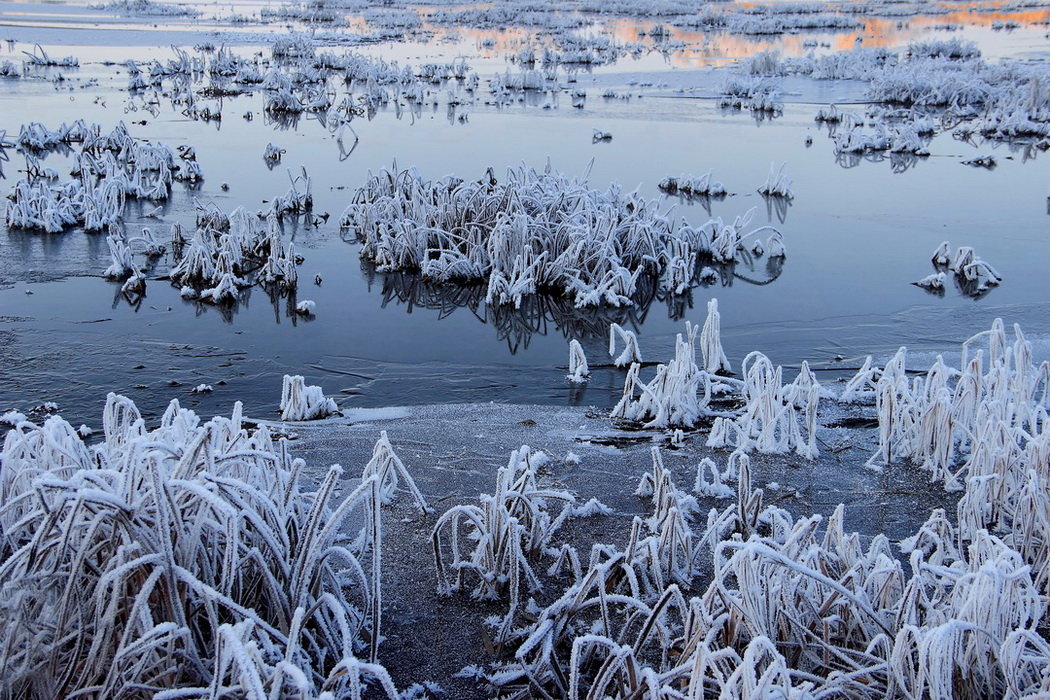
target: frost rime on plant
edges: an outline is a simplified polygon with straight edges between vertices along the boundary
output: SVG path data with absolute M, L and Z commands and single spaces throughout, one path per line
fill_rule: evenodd
M 334 400 L 325 396 L 321 387 L 317 386 L 306 385 L 304 378 L 300 375 L 284 375 L 280 408 L 282 412 L 281 420 L 292 421 L 299 421 L 321 419 L 338 412 L 338 407 Z
M 0 610 L 0 629 L 8 643 L 0 651 L 2 694 L 23 697 L 65 697 L 86 692 L 112 698 L 154 693 L 157 698 L 203 697 L 220 689 L 231 696 L 359 697 L 363 679 L 376 679 L 387 698 L 398 697 L 388 674 L 373 658 L 379 630 L 378 572 L 363 565 L 345 524 L 364 508 L 374 515 L 358 539 L 375 551 L 379 542 L 379 475 L 368 476 L 340 502 L 333 498 L 342 468 L 330 468 L 315 493 L 303 489 L 303 461 L 290 458 L 286 442 L 275 443 L 265 426 L 250 433 L 242 427 L 240 403 L 231 416 L 204 422 L 173 400 L 156 429 L 148 430 L 134 402 L 110 393 L 103 417 L 104 441 L 89 449 L 66 421 L 52 416 L 41 427 L 23 421 L 5 436 L 0 477 Z M 357 659 L 367 630 L 373 637 L 372 662 Z

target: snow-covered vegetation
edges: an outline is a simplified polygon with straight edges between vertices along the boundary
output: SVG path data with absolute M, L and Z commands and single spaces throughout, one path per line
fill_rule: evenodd
M 7 227 L 55 233 L 77 225 L 88 231 L 103 231 L 122 220 L 127 199 L 137 199 L 155 202 L 168 199 L 174 181 L 199 182 L 202 178 L 200 167 L 187 151 L 178 156 L 172 148 L 132 137 L 122 121 L 109 134 L 103 134 L 99 126 L 78 120 L 71 124 L 64 123 L 56 129 L 50 129 L 38 122 L 22 125 L 17 142 L 27 158 L 27 177 L 16 183 L 5 213 Z M 56 183 L 60 176 L 54 169 L 44 167 L 41 162 L 44 155 L 54 150 L 75 148 L 71 181 Z
M 303 376 L 299 375 L 291 376 L 285 375 L 283 379 L 281 402 L 280 401 L 281 419 L 287 421 L 298 421 L 322 419 L 338 412 L 338 407 L 334 400 L 325 396 L 320 386 L 306 384 Z
M 973 250 L 993 251 L 1021 301 L 1009 311 L 1042 318 L 1028 291 L 1045 245 L 1027 237 L 1013 260 L 987 233 L 1033 219 L 1008 199 L 1000 177 L 1032 196 L 1019 172 L 1050 149 L 1050 72 L 1023 50 L 1050 16 L 1035 0 L 953 7 L 896 2 L 703 3 L 692 0 L 501 0 L 480 4 L 307 0 L 254 7 L 220 21 L 247 25 L 221 46 L 187 19 L 227 8 L 122 0 L 76 8 L 74 14 L 177 37 L 199 34 L 198 44 L 77 57 L 24 40 L 35 27 L 12 24 L 0 103 L 61 125 L 25 122 L 16 138 L 0 133 L 0 178 L 6 182 L 0 293 L 5 303 L 0 349 L 33 377 L 12 376 L 5 390 L 46 396 L 0 405 L 0 697 L 335 698 L 456 696 L 429 678 L 401 678 L 409 663 L 383 654 L 393 640 L 402 656 L 437 638 L 436 664 L 469 663 L 454 682 L 502 697 L 611 698 L 1050 697 L 1050 364 L 1019 327 L 998 321 L 931 363 L 904 347 L 854 367 L 846 349 L 887 342 L 879 324 L 849 340 L 821 339 L 825 362 L 785 364 L 785 335 L 822 333 L 837 316 L 810 309 L 841 289 L 814 283 L 877 267 L 854 252 L 853 239 L 890 227 L 901 250 L 927 246 L 925 235 L 964 220 L 968 246 L 939 245 L 917 286 L 941 296 L 952 282 L 968 300 L 926 299 L 914 317 L 993 317 L 982 297 L 1005 279 Z M 397 381 L 411 400 L 594 402 L 553 428 L 540 413 L 468 428 L 477 444 L 440 446 L 391 429 L 361 440 L 372 424 L 418 410 L 351 408 L 361 394 L 370 407 Z M 99 432 L 58 417 L 56 368 L 115 348 L 85 381 L 126 382 L 150 402 L 163 385 L 183 389 L 163 412 L 109 393 Z M 830 184 L 818 168 L 887 159 L 896 171 L 948 162 L 958 181 L 914 180 L 916 196 L 893 173 Z M 435 313 L 465 364 L 432 346 L 423 312 L 396 329 L 360 316 L 364 285 L 388 304 Z M 283 377 L 278 421 L 197 417 L 237 385 L 269 386 L 262 410 L 275 419 L 276 377 Z M 535 352 L 508 368 L 476 346 L 461 321 L 488 324 L 512 352 Z M 84 276 L 61 289 L 111 288 L 112 310 L 75 299 L 54 323 L 55 280 Z M 793 269 L 778 282 L 787 254 L 782 230 L 795 193 L 784 159 L 807 196 L 791 211 L 799 260 L 835 269 Z M 878 509 L 907 508 L 905 517 L 881 522 L 870 504 L 825 499 L 824 478 L 865 494 L 878 481 Z M 309 463 L 344 438 L 371 452 L 361 473 Z M 162 320 L 177 319 L 181 307 L 226 321 L 175 341 Z M 253 287 L 268 295 L 278 326 L 272 352 L 265 347 Z M 339 403 L 303 378 L 312 367 L 345 378 Z M 758 176 L 772 157 L 768 177 L 730 193 L 714 177 Z M 746 150 L 714 140 L 752 127 L 765 129 Z M 399 150 L 421 166 L 369 171 Z M 393 444 L 408 444 L 424 469 L 411 475 Z M 508 435 L 526 432 L 561 444 L 535 450 Z M 71 328 L 106 347 L 64 349 Z M 941 222 L 933 193 L 966 208 Z M 577 178 L 554 169 L 550 159 L 589 164 Z M 675 328 L 645 321 L 663 303 Z M 854 222 L 838 205 L 870 201 Z M 715 283 L 725 310 L 747 310 L 723 327 Z M 767 209 L 729 215 L 738 198 Z M 990 225 L 964 198 L 979 191 Z M 771 345 L 741 352 L 746 336 Z M 127 331 L 143 318 L 149 339 Z M 393 55 L 426 55 L 412 66 Z M 315 284 L 305 299 L 298 274 Z
M 933 292 L 943 293 L 948 273 L 952 274 L 959 289 L 963 294 L 976 297 L 984 294 L 1002 282 L 1002 276 L 988 263 L 976 255 L 972 247 L 964 246 L 957 249 L 953 255 L 949 241 L 943 241 L 935 251 L 931 259 L 935 272 L 913 283 L 918 286 Z
M 736 502 L 699 520 L 696 499 L 675 487 L 657 448 L 653 448 L 653 472 L 644 476 L 637 495 L 653 497 L 653 516 L 637 519 L 624 546 L 595 545 L 587 569 L 518 633 L 513 662 L 497 666 L 484 677 L 503 691 L 538 686 L 555 695 L 702 695 L 711 690 L 736 696 L 761 688 L 784 696 L 875 692 L 889 696 L 1023 696 L 1047 692 L 1050 648 L 1042 634 L 1048 581 L 1046 491 L 1047 409 L 1050 405 L 1050 368 L 1031 364 L 1031 348 L 1018 328 L 1011 346 L 1000 322 L 964 344 L 961 373 L 937 362 L 925 379 L 911 385 L 903 373 L 903 350 L 882 370 L 865 368 L 866 381 L 874 383 L 880 436 L 879 463 L 911 461 L 949 488 L 964 489 L 955 523 L 940 509 L 896 548 L 881 534 L 863 546 L 857 534 L 844 531 L 845 505 L 828 517 L 797 517 L 776 506 L 763 504 L 763 491 L 752 486 L 748 456 L 737 450 L 723 472 L 708 458 L 698 469 L 695 490 L 711 497 L 727 498 L 726 480 L 737 481 Z M 778 381 L 760 357 L 745 370 L 750 397 L 771 396 L 759 384 Z M 804 371 L 796 382 L 796 397 L 819 395 L 820 386 Z M 679 338 L 678 348 L 688 350 L 689 340 Z
M 383 170 L 368 179 L 341 216 L 340 223 L 362 242 L 361 256 L 381 270 L 418 270 L 426 279 L 449 283 L 487 283 L 487 303 L 520 307 L 524 298 L 543 292 L 572 297 L 577 307 L 631 304 L 641 277 L 650 277 L 677 294 L 696 284 L 703 261 L 729 262 L 758 237 L 779 238 L 780 232 L 768 225 L 749 230 L 750 213 L 728 224 L 716 218 L 696 228 L 659 210 L 659 205 L 634 193 L 625 194 L 615 187 L 605 191 L 591 189 L 583 179 L 570 178 L 548 167 L 542 172 L 524 167 L 509 169 L 503 182 L 490 170 L 477 182 L 450 177 L 427 181 L 416 170 Z
M 680 194 L 687 196 L 699 196 L 718 197 L 726 194 L 726 190 L 722 183 L 712 178 L 712 171 L 708 170 L 703 176 L 682 175 L 677 177 L 668 177 L 658 182 L 658 188 L 666 193 L 671 195 Z
M 386 697 L 398 697 L 388 674 L 376 661 L 379 640 L 383 473 L 366 467 L 359 485 L 337 498 L 335 491 L 343 470 L 334 464 L 315 492 L 303 483 L 301 462 L 263 426 L 247 430 L 238 403 L 231 417 L 204 421 L 174 400 L 154 429 L 148 429 L 133 402 L 110 393 L 103 418 L 104 440 L 90 448 L 61 417 L 51 417 L 40 426 L 23 420 L 7 433 L 2 454 L 0 547 L 4 645 L 2 686 L 5 696 L 64 697 L 87 692 L 115 697 L 146 693 L 159 697 L 244 696 L 359 697 L 362 680 L 373 681 Z M 356 536 L 346 525 L 364 520 Z

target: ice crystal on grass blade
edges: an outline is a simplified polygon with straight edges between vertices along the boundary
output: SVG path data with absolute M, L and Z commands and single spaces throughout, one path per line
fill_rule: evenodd
M 131 400 L 110 394 L 104 416 L 104 441 L 89 450 L 66 421 L 52 416 L 40 427 L 24 421 L 6 435 L 0 481 L 0 627 L 7 642 L 0 651 L 3 695 L 14 697 L 130 697 L 144 694 L 169 699 L 220 695 L 234 697 L 361 697 L 364 681 L 375 681 L 387 698 L 398 694 L 382 665 L 357 659 L 369 630 L 379 635 L 375 588 L 345 528 L 358 510 L 378 511 L 378 476 L 369 477 L 340 502 L 333 497 L 342 469 L 331 467 L 315 493 L 301 483 L 303 461 L 290 458 L 285 442 L 275 443 L 266 428 L 244 429 L 238 403 L 231 418 L 215 418 L 205 423 L 173 400 L 156 428 L 149 431 Z M 363 541 L 378 547 L 377 525 L 367 526 Z

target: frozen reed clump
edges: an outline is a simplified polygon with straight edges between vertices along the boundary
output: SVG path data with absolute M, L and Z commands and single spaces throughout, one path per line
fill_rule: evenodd
M 35 44 L 33 51 L 22 51 L 26 58 L 24 60 L 25 65 L 32 67 L 52 67 L 75 68 L 79 66 L 79 60 L 73 56 L 69 56 L 61 58 L 50 57 L 40 44 Z
M 584 383 L 588 381 L 590 377 L 590 372 L 585 354 L 581 344 L 576 339 L 572 339 L 569 344 L 569 373 L 566 378 L 573 383 Z
M 683 175 L 676 177 L 668 177 L 660 181 L 657 186 L 662 191 L 670 195 L 681 194 L 686 196 L 709 197 L 718 197 L 726 194 L 726 190 L 722 183 L 713 179 L 711 169 L 701 176 Z
M 169 198 L 173 181 L 199 182 L 203 176 L 197 161 L 181 160 L 171 148 L 132 137 L 122 121 L 109 134 L 102 134 L 99 126 L 78 120 L 51 130 L 38 122 L 22 125 L 17 143 L 31 164 L 26 177 L 16 183 L 5 213 L 7 227 L 56 233 L 74 226 L 82 226 L 85 231 L 101 231 L 121 222 L 127 200 L 163 201 Z M 63 148 L 74 148 L 72 180 L 57 183 L 57 173 L 47 172 L 37 165 L 37 158 L 43 153 Z
M 721 344 L 717 299 L 708 303 L 708 316 L 701 333 L 700 328 L 687 322 L 686 333 L 677 335 L 674 358 L 668 363 L 657 366 L 655 377 L 647 383 L 640 379 L 641 366 L 634 362 L 628 371 L 622 397 L 610 414 L 612 418 L 640 424 L 645 428 L 694 428 L 702 416 L 713 416 L 714 420 L 706 441 L 706 446 L 776 454 L 794 452 L 808 459 L 817 458 L 818 411 L 820 400 L 834 397 L 833 392 L 822 386 L 805 361 L 792 382 L 784 382 L 782 368 L 773 366 L 767 357 L 757 352 L 750 353 L 741 365 L 742 380 L 729 377 L 730 365 Z M 743 403 L 743 409 L 713 409 L 712 400 L 726 396 Z M 697 365 L 695 348 L 698 334 L 703 357 L 703 369 Z
M 361 256 L 382 271 L 416 271 L 429 281 L 458 284 L 487 283 L 486 303 L 519 307 L 528 295 L 553 294 L 569 297 L 577 307 L 631 305 L 641 277 L 654 278 L 660 288 L 680 293 L 697 283 L 705 261 L 729 262 L 761 235 L 780 236 L 771 226 L 748 230 L 751 213 L 727 223 L 717 218 L 695 228 L 659 210 L 658 202 L 643 199 L 636 193 L 624 194 L 615 186 L 604 192 L 589 188 L 585 180 L 567 177 L 548 168 L 541 172 L 524 167 L 509 170 L 504 181 L 497 180 L 491 169 L 479 180 L 467 181 L 452 177 L 428 181 L 414 170 L 383 170 L 371 176 L 342 215 L 339 224 L 355 233 L 362 244 Z
M 133 17 L 195 17 L 201 15 L 200 11 L 192 7 L 187 7 L 155 0 L 113 0 L 109 2 L 99 3 L 88 6 L 94 9 L 106 10 Z
M 203 697 L 217 692 L 236 697 L 297 697 L 357 696 L 363 682 L 375 683 L 380 693 L 396 699 L 397 691 L 367 641 L 379 633 L 378 558 L 364 556 L 379 545 L 379 476 L 369 475 L 339 500 L 334 495 L 343 469 L 333 465 L 314 492 L 302 481 L 303 461 L 291 458 L 285 441 L 275 442 L 267 428 L 245 429 L 238 403 L 231 417 L 205 421 L 173 400 L 155 428 L 149 429 L 132 401 L 110 393 L 103 417 L 103 441 L 89 448 L 69 424 L 56 415 L 39 426 L 25 421 L 6 434 L 2 456 L 0 524 L 0 627 L 8 643 L 0 650 L 2 694 L 13 697 L 68 697 L 83 694 L 120 698 L 145 694 L 160 698 Z M 348 524 L 366 519 L 356 542 Z
M 708 414 L 708 407 L 714 395 L 727 393 L 740 386 L 740 382 L 717 375 L 730 373 L 731 367 L 722 347 L 717 299 L 708 301 L 708 314 L 702 329 L 687 321 L 685 334 L 676 335 L 675 358 L 665 365 L 658 364 L 655 377 L 647 383 L 640 380 L 640 355 L 633 360 L 625 381 L 623 396 L 611 413 L 613 418 L 642 423 L 649 428 L 692 428 L 701 416 Z M 703 369 L 696 362 L 696 344 L 698 334 L 702 357 Z M 626 363 L 628 347 L 615 363 L 618 367 Z M 610 355 L 614 348 L 611 334 Z
M 722 96 L 719 100 L 719 106 L 738 110 L 747 109 L 753 112 L 777 115 L 783 112 L 783 104 L 780 98 L 779 84 L 765 78 L 754 76 L 731 76 L 726 79 L 721 87 Z
M 957 37 L 945 40 L 930 40 L 911 43 L 905 49 L 905 59 L 944 58 L 955 60 L 962 60 L 979 58 L 981 54 L 976 42 L 963 40 Z
M 737 75 L 727 81 L 724 101 L 735 106 L 745 106 L 753 93 L 762 93 L 761 85 L 775 76 L 802 75 L 818 80 L 837 79 L 861 80 L 868 83 L 867 96 L 875 102 L 908 107 L 948 109 L 956 125 L 953 130 L 958 137 L 978 135 L 991 139 L 1008 140 L 1050 137 L 1050 91 L 1045 90 L 1046 68 L 1018 60 L 1006 59 L 989 62 L 982 58 L 974 43 L 958 39 L 915 42 L 899 54 L 883 48 L 860 48 L 823 55 L 783 58 L 770 52 L 762 53 L 740 64 Z M 839 153 L 856 153 L 874 151 L 922 155 L 926 145 L 921 141 L 929 135 L 923 127 L 924 116 L 913 111 L 893 124 L 884 124 L 881 132 L 860 132 L 850 123 L 848 135 L 838 134 L 836 146 Z
M 1021 697 L 1048 692 L 1050 648 L 1039 632 L 1046 607 L 1038 583 L 1019 551 L 986 530 L 975 530 L 969 547 L 959 546 L 959 531 L 940 510 L 900 545 L 910 559 L 906 568 L 884 534 L 867 540 L 844 529 L 845 509 L 841 504 L 828 516 L 797 517 L 775 506 L 764 506 L 762 490 L 752 488 L 749 459 L 735 452 L 726 471 L 737 477 L 736 502 L 710 511 L 698 528 L 688 526 L 696 505 L 676 488 L 655 448 L 652 472 L 644 476 L 638 494 L 653 497 L 653 516 L 636 519 L 625 547 L 594 545 L 587 570 L 518 635 L 512 663 L 498 664 L 484 677 L 504 693 L 542 691 L 554 697 L 751 697 L 755 692 L 783 697 L 861 696 L 900 697 Z
M 876 122 L 872 131 L 867 131 L 859 124 L 837 132 L 834 138 L 835 152 L 843 154 L 857 154 L 886 152 L 898 154 L 909 154 L 919 156 L 929 156 L 929 151 L 926 145 L 928 135 L 919 131 L 921 127 L 908 123 L 888 123 Z
M 338 413 L 338 407 L 334 400 L 325 396 L 321 387 L 313 385 L 306 385 L 304 378 L 300 375 L 284 375 L 280 407 L 281 413 L 281 420 L 294 421 L 317 420 Z
M 702 355 L 704 360 L 704 370 L 710 374 L 731 373 L 731 367 L 721 343 L 720 322 L 720 314 L 718 310 L 718 302 L 716 298 L 712 298 L 707 305 L 708 314 L 703 327 L 700 338 Z
M 990 330 L 977 334 L 964 343 L 959 369 L 949 368 L 940 357 L 923 377 L 908 378 L 905 373 L 907 354 L 904 347 L 880 370 L 864 365 L 862 381 L 873 387 L 879 424 L 878 447 L 868 464 L 878 469 L 905 460 L 930 473 L 930 481 L 942 483 L 947 490 L 964 491 L 958 505 L 958 542 L 975 541 L 982 529 L 999 535 L 1023 556 L 1032 569 L 1033 578 L 1045 595 L 1050 578 L 1050 551 L 1046 546 L 1046 494 L 1035 496 L 1048 482 L 1048 409 L 1050 405 L 1050 363 L 1034 364 L 1030 342 L 1016 325 L 1012 342 L 1008 339 L 1002 321 L 997 319 Z
M 1002 276 L 988 263 L 975 254 L 973 248 L 967 246 L 959 247 L 953 254 L 949 241 L 944 241 L 937 247 L 931 258 L 935 272 L 913 283 L 918 286 L 931 291 L 942 291 L 949 272 L 954 277 L 959 289 L 968 296 L 980 296 L 1002 282 Z
M 509 604 L 508 613 L 499 624 L 496 641 L 501 644 L 510 638 L 525 594 L 542 589 L 542 585 L 535 569 L 541 556 L 551 558 L 551 574 L 564 570 L 577 577 L 580 573 L 580 561 L 575 549 L 568 544 L 558 545 L 553 538 L 566 519 L 572 516 L 576 498 L 568 492 L 541 486 L 537 469 L 549 459 L 525 445 L 513 452 L 507 465 L 498 470 L 494 494 L 481 494 L 480 505 L 471 504 L 454 506 L 439 517 L 432 531 L 432 542 L 439 594 L 450 595 L 470 584 L 472 597 L 486 599 L 506 599 Z M 586 514 L 600 514 L 603 510 L 595 505 Z
M 758 352 L 752 352 L 744 359 L 741 368 L 744 378 L 740 393 L 745 403 L 743 411 L 736 417 L 717 417 L 706 441 L 709 447 L 733 447 L 744 452 L 753 450 L 763 453 L 780 454 L 794 452 L 808 459 L 817 458 L 817 417 L 820 399 L 829 396 L 829 392 L 821 386 L 804 361 L 801 371 L 793 382 L 784 385 L 782 367 L 774 367 L 766 356 Z
M 281 216 L 271 210 L 264 219 L 239 207 L 226 214 L 214 207 L 198 204 L 196 230 L 188 235 L 178 223 L 172 227 L 172 244 L 173 262 L 167 275 L 173 285 L 181 287 L 185 296 L 216 304 L 237 302 L 242 288 L 258 283 L 274 294 L 288 294 L 297 287 L 299 258 L 291 241 L 284 241 Z
M 675 356 L 669 363 L 657 365 L 655 377 L 647 383 L 640 380 L 640 364 L 633 363 L 628 371 L 622 397 L 611 413 L 612 418 L 642 423 L 651 428 L 693 427 L 710 402 L 712 389 L 710 375 L 700 370 L 695 361 L 695 341 L 700 329 L 687 322 L 685 334 L 677 334 L 675 345 Z
M 777 197 L 789 199 L 793 197 L 791 186 L 793 181 L 783 173 L 787 163 L 782 163 L 778 169 L 775 163 L 771 163 L 770 170 L 765 182 L 758 188 L 758 192 L 763 195 L 771 197 Z
M 269 165 L 279 163 L 285 152 L 285 149 L 279 147 L 270 142 L 268 142 L 265 148 L 263 156 L 264 161 Z
M 271 213 L 279 218 L 289 215 L 297 215 L 311 212 L 313 207 L 312 186 L 312 180 L 305 168 L 301 166 L 299 174 L 293 175 L 290 169 L 288 173 L 290 184 L 289 189 L 284 195 L 272 198 L 268 211 L 259 212 L 261 217 Z
M 637 336 L 634 331 L 626 330 L 616 323 L 612 323 L 609 330 L 609 353 L 613 358 L 613 364 L 617 367 L 627 366 L 633 363 L 642 363 L 642 358 Z M 622 339 L 624 348 L 619 355 L 616 354 L 617 338 Z
M 731 498 L 735 495 L 735 490 L 726 483 L 732 475 L 731 465 L 727 465 L 727 469 L 723 471 L 718 468 L 714 461 L 706 457 L 697 464 L 697 472 L 693 488 L 693 492 L 709 497 L 722 499 Z M 708 480 L 709 473 L 711 478 Z

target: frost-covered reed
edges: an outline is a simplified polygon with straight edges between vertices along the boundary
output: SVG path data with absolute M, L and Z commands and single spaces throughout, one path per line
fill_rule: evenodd
M 991 139 L 1008 140 L 1050 137 L 1050 92 L 1045 89 L 1047 79 L 1045 67 L 1009 58 L 993 62 L 982 59 L 974 43 L 956 39 L 917 42 L 898 54 L 883 48 L 857 48 L 830 54 L 785 58 L 771 52 L 763 52 L 743 62 L 738 69 L 741 74 L 728 80 L 724 92 L 731 101 L 744 105 L 751 94 L 760 94 L 771 78 L 789 75 L 804 75 L 818 80 L 841 79 L 861 80 L 868 83 L 867 97 L 875 102 L 912 108 L 944 110 L 952 116 L 955 134 L 961 137 L 978 134 Z M 922 126 L 927 117 L 912 111 L 896 123 L 883 125 L 882 132 L 860 132 L 851 125 L 851 133 L 838 135 L 836 147 L 841 154 L 880 150 L 921 155 L 924 149 L 921 139 L 928 135 Z
M 499 625 L 495 640 L 501 644 L 509 640 L 525 595 L 543 588 L 535 569 L 541 556 L 552 559 L 552 572 L 566 568 L 577 577 L 580 572 L 580 561 L 573 547 L 556 543 L 553 538 L 566 519 L 574 514 L 575 497 L 568 492 L 541 486 L 537 469 L 549 460 L 547 456 L 524 445 L 513 452 L 507 465 L 498 470 L 494 494 L 481 494 L 480 505 L 471 504 L 454 506 L 439 517 L 432 531 L 432 544 L 440 594 L 449 595 L 472 584 L 471 594 L 480 599 L 508 599 L 510 609 Z M 588 508 L 588 513 L 602 513 L 602 508 Z
M 281 420 L 290 421 L 300 421 L 322 419 L 334 414 L 338 413 L 338 407 L 334 400 L 325 396 L 322 387 L 314 385 L 306 385 L 304 378 L 300 375 L 284 375 L 283 380 L 280 406 L 281 414 Z
M 647 427 L 663 428 L 676 427 L 693 427 L 706 409 L 712 394 L 711 377 L 697 366 L 695 356 L 695 342 L 700 329 L 687 322 L 686 333 L 676 335 L 674 358 L 665 365 L 657 365 L 655 377 L 647 383 L 640 380 L 640 364 L 633 363 L 627 373 L 623 395 L 610 414 L 613 418 L 642 423 Z
M 868 463 L 877 469 L 906 460 L 929 472 L 931 482 L 940 482 L 946 489 L 965 492 L 958 505 L 958 542 L 974 540 L 983 528 L 1003 536 L 1032 566 L 1033 576 L 1045 594 L 1050 578 L 1050 551 L 1046 546 L 1045 490 L 1041 497 L 1035 496 L 1048 482 L 1048 410 L 1050 406 L 1050 363 L 1033 363 L 1031 345 L 1017 325 L 1011 343 L 1000 319 L 990 329 L 969 339 L 963 346 L 959 369 L 950 368 L 939 358 L 924 377 L 909 378 L 905 373 L 907 353 L 904 347 L 880 370 L 867 363 L 852 383 L 872 387 L 864 392 L 842 393 L 849 400 L 874 398 L 879 425 L 879 447 Z
M 917 286 L 933 291 L 943 291 L 948 273 L 952 273 L 959 288 L 963 293 L 972 296 L 979 296 L 1002 283 L 1002 277 L 996 269 L 977 255 L 970 246 L 959 247 L 953 254 L 949 241 L 944 241 L 937 247 L 931 258 L 935 272 L 913 283 Z
M 52 130 L 36 122 L 21 126 L 18 145 L 32 159 L 42 152 L 76 146 L 71 180 L 56 184 L 57 174 L 31 168 L 28 177 L 17 182 L 5 213 L 5 222 L 8 227 L 56 233 L 74 226 L 81 226 L 87 231 L 101 231 L 121 222 L 127 200 L 165 201 L 169 198 L 173 181 L 199 182 L 203 177 L 199 164 L 185 152 L 180 156 L 162 143 L 152 143 L 132 137 L 122 121 L 109 134 L 102 134 L 99 126 L 78 121 Z
M 781 697 L 862 696 L 899 697 L 1034 697 L 1049 691 L 1050 646 L 1038 631 L 1044 620 L 1046 583 L 1010 543 L 1021 541 L 1013 533 L 1000 537 L 984 529 L 973 530 L 969 546 L 961 546 L 960 532 L 939 509 L 900 547 L 910 560 L 905 568 L 885 535 L 866 541 L 844 529 L 845 507 L 839 505 L 830 516 L 797 517 L 775 506 L 763 506 L 762 490 L 753 489 L 747 455 L 734 452 L 728 474 L 736 467 L 736 503 L 712 509 L 697 529 L 689 526 L 696 502 L 678 490 L 654 447 L 653 473 L 644 475 L 638 494 L 653 497 L 653 517 L 636 520 L 625 549 L 604 544 L 594 545 L 587 570 L 519 634 L 513 663 L 497 664 L 484 678 L 505 692 L 543 692 L 560 697 L 754 697 L 756 693 Z M 704 495 L 726 497 L 721 473 L 710 463 L 718 488 L 697 476 Z
M 783 105 L 778 84 L 767 79 L 753 76 L 743 77 L 734 76 L 726 79 L 721 88 L 722 96 L 719 100 L 719 106 L 735 109 L 748 109 L 753 112 L 777 115 L 783 111 Z
M 448 283 L 487 283 L 487 303 L 520 307 L 526 297 L 542 293 L 570 296 L 577 307 L 630 305 L 644 275 L 678 294 L 696 283 L 705 259 L 728 263 L 762 234 L 777 238 L 780 232 L 770 226 L 747 230 L 750 213 L 728 224 L 717 218 L 695 228 L 660 210 L 657 202 L 643 199 L 636 193 L 624 194 L 615 186 L 606 191 L 590 189 L 585 180 L 570 178 L 549 168 L 541 172 L 524 167 L 508 170 L 505 181 L 498 181 L 491 169 L 477 182 L 450 177 L 428 181 L 414 170 L 383 170 L 371 176 L 342 215 L 339 222 L 362 241 L 361 256 L 382 271 L 418 271 L 427 280 Z
M 658 183 L 658 188 L 665 193 L 673 195 L 680 194 L 687 196 L 696 196 L 719 197 L 726 194 L 726 189 L 722 183 L 713 179 L 711 169 L 701 176 L 683 175 L 676 177 L 668 177 Z
M 626 330 L 616 323 L 612 323 L 609 329 L 609 353 L 613 358 L 613 364 L 618 367 L 628 366 L 633 363 L 641 363 L 642 359 L 637 336 L 634 331 Z M 622 339 L 624 348 L 619 355 L 616 354 L 617 338 Z
M 753 449 L 763 453 L 781 454 L 793 451 L 808 459 L 817 458 L 817 413 L 820 399 L 827 395 L 813 376 L 805 362 L 794 382 L 784 385 L 781 367 L 774 368 L 769 359 L 759 352 L 752 352 L 744 360 L 741 367 L 744 378 L 741 394 L 746 403 L 743 412 L 735 418 L 717 417 L 706 442 L 709 447 L 735 447 L 745 452 Z
M 771 163 L 769 172 L 765 181 L 758 189 L 759 193 L 766 196 L 789 199 L 793 197 L 792 188 L 792 180 L 783 173 L 787 163 L 782 163 L 778 169 L 775 163 Z
M 381 535 L 380 498 L 384 490 L 381 471 L 366 469 L 360 484 L 339 498 L 334 495 L 343 469 L 333 465 L 314 492 L 303 483 L 303 464 L 264 427 L 247 430 L 237 403 L 232 416 L 203 421 L 173 400 L 156 427 L 149 430 L 132 401 L 110 393 L 103 418 L 104 440 L 90 448 L 63 419 L 54 416 L 39 426 L 22 420 L 5 436 L 0 483 L 0 625 L 6 642 L 0 650 L 2 694 L 13 697 L 134 696 L 147 694 L 159 698 L 222 696 L 253 697 L 360 697 L 363 680 L 375 683 L 381 695 L 399 697 L 389 676 L 375 658 L 380 622 L 377 555 Z M 356 539 L 348 526 L 363 514 L 366 522 Z
M 262 218 L 239 207 L 227 214 L 213 206 L 198 205 L 196 230 L 191 234 L 186 234 L 178 223 L 172 227 L 172 251 L 174 259 L 167 276 L 173 284 L 182 287 L 184 297 L 217 304 L 235 303 L 240 297 L 240 290 L 257 283 L 276 293 L 286 294 L 298 286 L 298 265 L 302 260 L 295 254 L 294 243 L 284 240 L 281 221 L 286 214 L 274 212 L 274 206 Z M 296 195 L 293 190 L 285 199 L 302 202 L 302 195 Z
M 52 67 L 75 68 L 79 66 L 79 60 L 73 56 L 69 56 L 61 58 L 52 57 L 45 51 L 41 45 L 35 43 L 33 51 L 22 51 L 25 56 L 24 62 L 27 66 L 36 67 Z
M 590 376 L 590 372 L 585 354 L 581 344 L 577 339 L 571 339 L 569 345 L 569 373 L 566 378 L 573 383 L 583 383 L 588 381 Z

